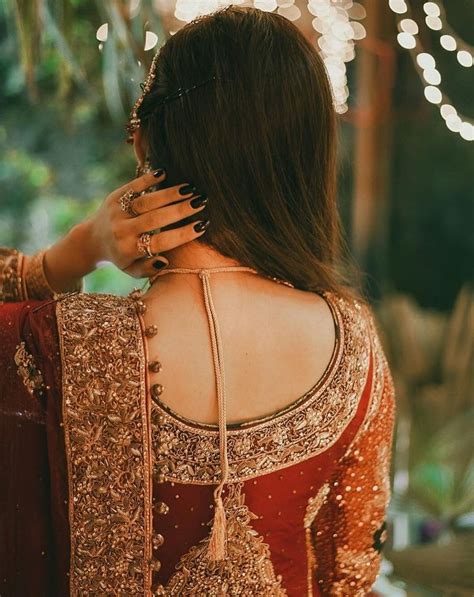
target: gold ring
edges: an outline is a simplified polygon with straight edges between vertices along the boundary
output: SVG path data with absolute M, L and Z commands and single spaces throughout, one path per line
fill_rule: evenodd
M 146 232 L 141 234 L 140 234 L 139 238 L 137 242 L 137 248 L 141 255 L 149 258 L 154 257 L 154 254 L 152 253 L 150 243 L 151 245 L 152 234 Z
M 132 217 L 135 217 L 139 215 L 133 208 L 133 202 L 138 195 L 131 190 L 130 190 L 125 193 L 119 198 L 119 202 L 121 210 L 126 213 Z

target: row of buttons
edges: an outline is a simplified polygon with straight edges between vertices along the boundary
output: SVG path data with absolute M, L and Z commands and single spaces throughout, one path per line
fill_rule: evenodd
M 136 289 L 128 296 L 135 301 L 136 309 L 141 316 L 146 312 L 146 306 L 142 299 L 141 291 Z M 165 540 L 162 534 L 157 533 L 153 533 L 152 538 L 152 547 L 155 552 L 163 545 Z M 150 388 L 150 392 L 152 400 L 156 400 L 162 393 L 164 389 L 163 384 L 153 384 Z M 154 506 L 153 511 L 160 515 L 166 515 L 169 511 L 169 506 L 160 500 Z M 158 373 L 162 370 L 162 366 L 159 361 L 155 360 L 148 363 L 148 370 L 152 373 Z M 144 333 L 147 338 L 151 338 L 157 334 L 159 328 L 155 325 L 151 325 L 145 328 Z M 154 557 L 149 564 L 153 573 L 158 573 L 161 569 L 161 562 Z M 153 595 L 165 595 L 165 589 L 163 585 L 159 584 L 152 587 L 152 591 Z M 161 483 L 165 481 L 164 475 L 158 471 L 154 471 L 153 476 L 156 482 Z M 159 425 L 162 422 L 159 416 L 158 421 Z

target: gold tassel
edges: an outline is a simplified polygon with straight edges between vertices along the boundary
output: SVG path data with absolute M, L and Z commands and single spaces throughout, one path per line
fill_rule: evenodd
M 210 540 L 208 548 L 208 558 L 212 561 L 220 561 L 226 558 L 227 554 L 226 547 L 227 538 L 226 517 L 222 499 L 220 495 L 218 495 L 215 500 L 215 510 L 213 523 Z

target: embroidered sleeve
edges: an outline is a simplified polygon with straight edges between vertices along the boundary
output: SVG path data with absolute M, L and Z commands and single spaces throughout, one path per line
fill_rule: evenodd
M 27 299 L 22 273 L 24 265 L 24 256 L 17 250 L 0 247 L 0 303 L 7 302 L 15 302 Z
M 338 466 L 325 500 L 312 525 L 312 535 L 315 557 L 315 573 L 317 582 L 322 594 L 330 596 L 349 595 L 356 597 L 367 595 L 376 579 L 381 559 L 380 553 L 385 539 L 385 516 L 390 494 L 389 474 L 394 413 L 394 388 L 389 368 L 379 342 L 373 320 L 370 316 L 370 327 L 373 334 L 374 358 L 379 361 L 380 373 L 375 375 L 371 401 L 366 418 Z

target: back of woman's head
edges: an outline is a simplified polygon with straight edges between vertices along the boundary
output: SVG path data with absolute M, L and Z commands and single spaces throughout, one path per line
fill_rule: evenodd
M 268 275 L 289 280 L 299 289 L 344 291 L 344 279 L 341 272 L 341 236 L 335 189 L 336 125 L 330 86 L 322 61 L 318 53 L 293 24 L 279 15 L 249 8 L 229 7 L 191 22 L 171 37 L 161 49 L 156 66 L 156 77 L 138 112 L 149 148 L 151 165 L 168 169 L 168 183 L 190 181 L 210 198 L 204 214 L 212 221 L 209 230 L 197 241 L 210 245 L 223 254 Z M 158 106 L 159 100 L 181 88 L 189 88 L 210 79 L 207 83 L 171 102 Z

